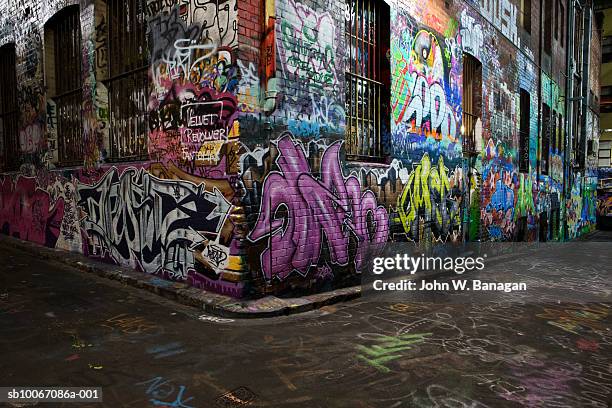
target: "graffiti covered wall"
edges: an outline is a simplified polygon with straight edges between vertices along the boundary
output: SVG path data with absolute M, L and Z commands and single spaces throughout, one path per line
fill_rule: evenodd
M 113 120 L 107 87 L 103 82 L 110 80 L 108 22 L 112 17 L 103 1 L 81 2 L 56 1 L 23 5 L 10 1 L 0 5 L 4 15 L 21 29 L 13 37 L 3 36 L 0 41 L 16 41 L 19 104 L 24 108 L 19 123 L 21 173 L 2 176 L 0 221 L 3 233 L 49 246 L 82 252 L 86 255 L 199 287 L 239 297 L 245 294 L 245 280 L 239 241 L 240 207 L 237 198 L 240 145 L 238 115 L 255 102 L 240 103 L 237 96 L 253 68 L 238 60 L 239 25 L 237 1 L 151 1 L 141 15 L 151 42 L 149 49 L 149 88 L 145 90 L 148 122 L 147 159 L 139 162 L 107 164 L 110 128 Z M 51 71 L 41 63 L 44 55 L 51 60 L 46 22 L 72 4 L 78 4 L 81 25 L 82 125 L 84 152 L 83 166 L 76 169 L 58 168 L 58 108 L 55 101 L 45 89 L 44 77 Z
M 556 221 L 567 218 L 569 238 L 591 229 L 595 215 L 595 178 L 590 170 L 581 175 L 566 174 L 564 54 L 540 57 L 537 37 L 526 35 L 521 25 L 517 1 L 385 1 L 392 24 L 368 25 L 367 30 L 382 29 L 380 56 L 388 63 L 388 101 L 382 101 L 381 141 L 383 156 L 374 162 L 347 159 L 347 74 L 353 45 L 346 43 L 346 27 L 356 9 L 342 0 L 148 0 L 141 16 L 150 43 L 146 55 L 147 84 L 142 98 L 144 128 L 137 136 L 146 147 L 142 161 L 111 158 L 111 140 L 118 126 L 133 126 L 131 120 L 115 117 L 110 30 L 113 17 L 102 0 L 33 2 L 0 2 L 0 44 L 16 42 L 19 114 L 18 133 L 21 166 L 18 172 L 0 176 L 0 232 L 66 250 L 235 297 L 283 292 L 293 289 L 325 290 L 358 282 L 361 266 L 370 249 L 390 241 L 409 241 L 428 246 L 443 242 L 563 239 L 563 231 Z M 48 60 L 53 59 L 44 24 L 68 5 L 79 5 L 81 29 L 82 122 L 78 122 L 84 153 L 82 164 L 71 168 L 59 166 L 60 109 L 49 88 Z M 464 60 L 469 53 L 480 65 L 473 152 L 463 151 L 468 130 L 464 119 Z M 543 103 L 558 123 L 547 152 L 543 152 Z M 529 94 L 528 111 L 521 111 L 520 90 Z M 139 97 L 124 93 L 134 106 Z M 363 62 L 374 57 L 366 54 L 356 57 Z

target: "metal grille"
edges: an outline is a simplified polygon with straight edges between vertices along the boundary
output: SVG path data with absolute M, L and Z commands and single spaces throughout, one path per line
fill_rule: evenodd
M 381 80 L 381 62 L 379 46 L 381 40 L 382 12 L 380 2 L 373 0 L 348 0 L 350 18 L 346 20 L 345 31 L 346 44 L 349 48 L 349 58 L 346 76 L 346 112 L 347 116 L 346 131 L 347 159 L 380 159 L 382 155 L 381 142 L 381 106 L 383 91 L 383 84 Z
M 463 57 L 463 108 L 462 125 L 463 147 L 464 154 L 477 154 L 476 139 L 476 123 L 480 116 L 480 106 L 482 87 L 481 82 L 481 63 L 475 58 L 468 54 L 464 54 Z
M 107 12 L 109 20 L 109 58 L 110 78 L 108 82 L 110 115 L 110 161 L 146 159 L 147 149 L 147 132 L 148 72 L 148 44 L 146 30 L 146 4 L 144 0 L 109 0 Z
M 530 105 L 531 107 L 530 99 L 530 95 L 525 89 L 520 89 L 520 127 L 519 136 L 520 138 L 519 143 L 519 172 L 529 172 L 530 139 Z
M 17 168 L 19 164 L 19 156 L 17 126 L 19 113 L 17 100 L 16 77 L 16 56 L 14 43 L 0 48 L 0 130 L 2 138 L 3 158 L 3 163 L 0 163 L 3 170 L 13 170 Z
M 54 44 L 55 86 L 56 90 L 54 100 L 56 104 L 58 137 L 59 164 L 64 166 L 69 165 L 79 165 L 83 159 L 82 119 L 81 36 L 79 6 L 69 6 L 56 15 L 50 23 L 48 28 L 52 31 Z

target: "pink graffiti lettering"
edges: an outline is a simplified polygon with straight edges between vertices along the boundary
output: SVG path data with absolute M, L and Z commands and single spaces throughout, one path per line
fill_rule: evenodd
M 61 197 L 53 205 L 48 193 L 36 187 L 36 182 L 34 178 L 19 177 L 15 183 L 7 176 L 0 179 L 0 231 L 8 235 L 50 247 L 54 247 L 58 239 L 64 214 L 64 201 Z

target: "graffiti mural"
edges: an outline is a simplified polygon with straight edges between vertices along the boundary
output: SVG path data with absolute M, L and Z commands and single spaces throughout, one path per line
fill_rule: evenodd
M 612 168 L 600 168 L 598 172 L 598 185 L 597 208 L 597 215 L 600 217 L 612 217 Z
M 407 183 L 397 203 L 397 209 L 400 221 L 407 235 L 416 240 L 420 241 L 424 238 L 422 229 L 425 225 L 430 228 L 435 239 L 445 241 L 450 237 L 454 241 L 460 238 L 461 226 L 461 208 L 463 196 L 463 177 L 461 168 L 456 168 L 451 174 L 445 165 L 442 156 L 436 165 L 432 165 L 429 155 L 425 154 L 421 161 L 410 175 Z
M 500 0 L 484 1 L 483 0 L 474 2 L 480 5 L 480 11 L 485 19 L 495 27 L 497 27 L 505 37 L 509 39 L 515 45 L 520 45 L 520 39 L 518 35 L 518 17 L 517 6 L 509 0 Z
M 572 137 L 563 127 L 568 100 L 563 85 L 566 58 L 555 58 L 539 67 L 531 42 L 521 43 L 518 3 L 511 0 L 456 2 L 383 2 L 375 20 L 363 10 L 352 9 L 358 2 L 295 0 L 244 2 L 237 0 L 147 0 L 136 16 L 113 12 L 105 0 L 79 3 L 82 42 L 79 52 L 82 98 L 69 113 L 54 95 L 45 65 L 46 23 L 72 1 L 32 2 L 0 2 L 0 44 L 15 43 L 18 115 L 15 125 L 19 169 L 0 177 L 0 232 L 16 237 L 76 252 L 196 287 L 237 297 L 285 292 L 295 288 L 315 290 L 356 283 L 369 249 L 391 240 L 433 244 L 443 242 L 529 240 L 574 238 L 595 228 L 595 216 L 612 213 L 609 196 L 601 193 L 596 205 L 597 184 L 591 157 L 579 175 L 563 148 Z M 366 106 L 362 85 L 347 89 L 347 66 L 380 61 L 376 78 L 382 85 L 379 150 L 383 154 L 366 163 L 344 154 L 348 114 Z M 119 16 L 141 25 L 148 42 L 144 59 L 122 76 L 112 67 L 117 40 L 112 30 Z M 84 157 L 75 168 L 62 167 L 59 158 L 66 125 L 77 128 L 69 140 L 83 145 Z M 542 104 L 547 104 L 557 125 L 548 152 L 541 151 Z M 351 19 L 360 14 L 362 29 L 382 32 L 373 45 L 351 41 Z M 114 150 L 133 136 L 141 161 L 117 164 Z M 136 75 L 133 69 L 149 76 L 137 96 L 110 77 L 122 78 L 122 85 Z M 586 112 L 587 142 L 595 145 L 600 121 L 590 110 Z M 122 117 L 112 106 L 124 98 L 131 111 Z M 467 65 L 466 53 L 481 63 Z M 464 90 L 471 78 L 476 85 Z
M 429 152 L 436 160 L 439 154 L 444 154 L 451 160 L 457 159 L 461 153 L 461 138 L 460 134 L 461 120 L 461 76 L 458 55 L 450 50 L 436 33 L 420 27 L 412 18 L 398 11 L 392 13 L 392 19 L 396 22 L 392 29 L 391 52 L 392 79 L 391 100 L 393 144 L 398 155 L 408 155 L 420 151 Z
M 288 129 L 295 137 L 315 138 L 327 135 L 344 133 L 345 116 L 344 101 L 341 95 L 344 78 L 344 59 L 340 49 L 342 35 L 339 16 L 335 16 L 326 8 L 316 10 L 301 2 L 286 0 L 285 10 L 278 20 L 277 48 L 283 74 L 287 83 L 291 83 L 291 92 L 283 92 L 283 106 L 277 114 L 287 122 Z
M 207 188 L 205 184 L 195 184 L 190 182 L 158 179 L 142 169 L 128 168 L 121 173 L 113 167 L 100 181 L 93 185 L 77 183 L 77 201 L 87 216 L 82 222 L 83 229 L 88 238 L 84 252 L 88 255 L 98 257 L 155 274 L 161 272 L 174 280 L 185 280 L 188 274 L 195 270 L 195 249 L 203 244 L 216 239 L 228 216 L 231 205 L 216 187 Z M 220 265 L 220 258 L 217 254 L 214 258 Z M 208 254 L 213 250 L 205 249 Z
M 567 200 L 567 206 L 566 211 L 570 238 L 575 238 L 584 233 L 591 232 L 595 227 L 597 221 L 596 216 L 597 179 L 596 175 L 587 176 L 583 176 L 578 172 L 574 177 L 571 186 L 571 195 L 569 200 Z
M 276 160 L 277 170 L 271 171 L 267 176 L 263 185 L 260 214 L 248 238 L 252 241 L 268 238 L 268 247 L 261 255 L 262 268 L 266 279 L 284 279 L 294 271 L 305 277 L 312 266 L 318 265 L 324 246 L 329 252 L 329 261 L 336 265 L 346 265 L 350 262 L 349 245 L 351 240 L 356 241 L 355 268 L 360 269 L 368 243 L 385 243 L 388 235 L 388 214 L 386 209 L 378 205 L 372 191 L 363 191 L 357 177 L 343 175 L 340 163 L 341 141 L 327 147 L 321 158 L 319 170 L 312 167 L 300 142 L 296 142 L 290 134 L 285 134 L 276 143 L 279 155 Z
M 490 238 L 497 240 L 508 240 L 512 238 L 516 228 L 515 213 L 515 207 L 517 199 L 517 191 L 519 186 L 518 177 L 512 165 L 506 161 L 499 158 L 488 163 L 483 174 L 483 201 L 481 207 L 481 220 L 482 224 L 488 231 Z
M 336 51 L 337 43 L 336 25 L 329 11 L 317 12 L 306 5 L 292 0 L 288 0 L 288 8 L 286 16 L 281 20 L 281 45 L 279 53 L 286 71 L 291 76 L 308 82 L 310 87 L 337 92 L 338 78 L 336 63 Z
M 8 176 L 1 176 L 0 181 L 0 232 L 24 240 L 30 241 L 50 247 L 55 247 L 57 241 L 60 234 L 60 230 L 64 216 L 64 200 L 60 198 L 55 203 L 47 192 L 37 187 L 37 179 L 19 176 L 15 182 Z
M 223 158 L 222 150 L 230 138 L 235 138 L 239 135 L 237 118 L 239 108 L 236 94 L 239 90 L 241 71 L 235 60 L 233 49 L 237 36 L 232 18 L 237 12 L 235 1 L 218 2 L 196 2 L 190 25 L 182 18 L 182 7 L 174 6 L 167 15 L 161 14 L 149 20 L 149 28 L 155 44 L 151 54 L 151 73 L 153 88 L 149 101 L 149 125 L 150 133 L 149 154 L 153 160 L 178 166 L 184 170 L 202 175 L 203 167 L 220 165 Z M 207 14 L 210 18 L 201 20 Z
M 480 58 L 481 50 L 484 45 L 484 35 L 482 26 L 475 18 L 471 16 L 464 10 L 461 13 L 460 17 L 461 21 L 460 38 L 463 51 L 467 52 L 477 58 Z

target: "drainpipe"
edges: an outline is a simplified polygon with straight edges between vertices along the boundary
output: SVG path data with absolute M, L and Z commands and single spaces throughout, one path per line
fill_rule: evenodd
M 589 106 L 588 101 L 590 93 L 589 92 L 590 68 L 590 57 L 591 55 L 590 48 L 592 32 L 591 28 L 592 16 L 592 7 L 587 8 L 587 3 L 584 8 L 586 9 L 583 15 L 584 22 L 583 29 L 583 56 L 582 73 L 581 77 L 582 81 L 582 111 L 585 114 L 582 116 L 581 133 L 581 144 L 582 148 L 580 152 L 584 152 L 584 155 L 581 155 L 581 168 L 584 168 L 584 173 L 582 176 L 586 181 L 586 173 L 587 149 L 588 145 L 587 140 L 587 119 L 589 111 Z M 581 183 L 582 187 L 584 188 L 584 183 Z
M 262 48 L 261 52 L 263 64 L 264 84 L 263 88 L 264 90 L 263 111 L 266 116 L 271 115 L 276 109 L 278 93 L 278 80 L 276 76 L 276 0 L 263 0 L 264 10 L 263 16 L 264 18 L 264 38 L 262 42 Z M 265 121 L 271 126 L 269 117 Z
M 573 41 L 575 28 L 574 24 L 576 1 L 572 0 L 568 5 L 567 22 L 567 37 L 565 41 L 567 45 L 566 52 L 566 70 L 567 74 L 566 79 L 565 96 L 565 130 L 563 161 L 564 165 L 563 170 L 563 202 L 562 202 L 564 214 L 567 209 L 567 203 L 569 198 L 568 179 L 571 168 L 569 161 L 572 148 L 573 122 L 573 105 L 574 97 L 573 93 L 574 73 L 572 69 L 572 65 L 574 50 L 574 45 Z M 568 239 L 568 229 L 567 216 L 563 216 L 563 223 L 562 236 L 564 241 Z
M 537 151 L 536 160 L 536 183 L 538 194 L 540 194 L 540 162 L 541 150 L 540 141 L 543 134 L 542 131 L 542 81 L 543 69 L 542 65 L 543 59 L 543 38 L 544 32 L 543 27 L 544 5 L 544 0 L 540 0 L 539 33 L 539 57 L 538 66 L 539 70 L 538 81 L 538 132 L 536 153 Z M 540 215 L 537 209 L 536 209 L 538 217 L 537 218 L 538 221 L 536 227 L 537 241 L 539 241 L 540 227 Z

